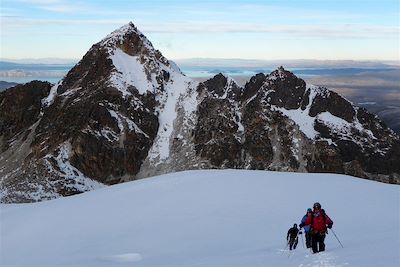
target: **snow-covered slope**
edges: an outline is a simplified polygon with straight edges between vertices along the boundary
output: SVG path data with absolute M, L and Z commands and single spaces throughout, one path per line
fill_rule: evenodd
M 331 174 L 301 174 L 258 171 L 230 170 L 190 171 L 166 175 L 113 186 L 75 196 L 34 204 L 0 205 L 0 221 L 1 231 L 0 266 L 247 266 L 399 266 L 400 230 L 400 187 L 366 180 Z M 298 223 L 305 212 L 315 201 L 319 201 L 334 221 L 334 230 L 343 243 L 342 249 L 331 231 L 326 240 L 327 252 L 313 255 L 300 244 L 291 254 L 285 250 L 286 231 L 294 223 Z

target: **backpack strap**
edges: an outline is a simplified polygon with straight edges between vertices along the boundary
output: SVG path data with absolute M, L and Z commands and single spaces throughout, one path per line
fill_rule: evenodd
M 314 214 L 314 212 L 312 212 L 311 217 L 310 228 L 310 232 L 312 232 L 313 228 L 312 229 Z
M 324 209 L 321 209 L 321 214 L 323 217 L 323 219 L 324 225 L 326 229 L 325 233 L 326 232 L 327 235 L 328 233 L 328 228 L 326 228 L 326 216 L 327 216 Z

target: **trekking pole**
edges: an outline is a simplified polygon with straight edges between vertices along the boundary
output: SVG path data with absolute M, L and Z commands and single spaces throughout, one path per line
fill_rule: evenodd
M 303 236 L 304 235 L 300 234 L 302 240 L 302 244 L 304 250 L 305 249 Z
M 339 243 L 340 244 L 343 249 L 344 247 L 339 239 L 333 229 L 330 229 Z
M 291 254 L 292 254 L 294 249 L 292 250 L 288 250 L 288 253 L 287 258 L 290 258 Z M 289 244 L 290 240 L 289 238 L 288 245 L 289 247 L 290 245 Z

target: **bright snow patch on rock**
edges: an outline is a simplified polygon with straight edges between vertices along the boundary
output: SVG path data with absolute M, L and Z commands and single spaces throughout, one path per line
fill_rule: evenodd
M 316 116 L 316 119 L 320 122 L 321 122 L 330 127 L 333 131 L 334 132 L 341 135 L 347 139 L 353 139 L 351 133 L 351 129 L 354 128 L 369 135 L 372 139 L 376 139 L 372 132 L 369 130 L 365 129 L 357 119 L 354 122 L 350 123 L 345 120 L 335 116 L 328 112 L 322 112 Z
M 140 61 L 139 56 L 131 56 L 127 54 L 117 47 L 112 53 L 110 57 L 115 67 L 117 72 L 113 72 L 110 81 L 124 96 L 131 95 L 127 88 L 130 86 L 134 86 L 138 90 L 140 94 L 144 94 L 148 91 L 150 92 L 154 92 L 156 88 L 155 87 L 157 84 L 156 80 L 150 80 L 147 76 L 145 71 L 144 66 Z
M 157 162 L 156 165 L 167 159 L 170 154 L 170 141 L 174 122 L 177 116 L 177 108 L 182 107 L 186 115 L 189 116 L 196 110 L 197 105 L 196 96 L 197 96 L 195 88 L 197 87 L 198 83 L 180 73 L 164 66 L 165 70 L 169 71 L 170 79 L 165 85 L 165 92 L 157 96 L 157 100 L 161 103 L 157 110 L 159 114 L 159 129 L 154 143 L 149 152 L 148 159 L 153 162 Z
M 275 106 L 272 107 L 273 110 L 279 111 L 297 124 L 302 132 L 306 135 L 309 139 L 314 140 L 318 138 L 319 132 L 315 130 L 314 126 L 316 121 L 320 122 L 327 126 L 335 133 L 341 136 L 345 139 L 350 140 L 357 142 L 352 136 L 352 128 L 356 129 L 361 132 L 363 132 L 370 136 L 372 139 L 376 139 L 372 132 L 364 128 L 356 117 L 353 122 L 349 122 L 330 113 L 326 111 L 316 115 L 315 117 L 310 116 L 309 113 L 310 109 L 315 97 L 318 95 L 329 96 L 329 90 L 311 85 L 306 88 L 310 91 L 309 100 L 307 107 L 303 110 L 301 108 L 288 110 L 284 108 L 279 108 Z M 322 139 L 327 141 L 331 144 L 333 144 L 332 139 Z
M 48 160 L 52 158 L 57 162 L 57 169 L 54 169 L 48 161 L 47 167 L 48 166 L 50 173 L 54 172 L 58 173 L 67 180 L 74 181 L 73 184 L 66 183 L 65 186 L 70 188 L 74 188 L 80 192 L 97 189 L 105 187 L 105 185 L 101 183 L 91 179 L 87 177 L 70 163 L 71 145 L 67 142 L 61 145 L 60 145 L 58 154 L 55 158 L 51 155 L 47 155 L 44 160 Z
M 42 105 L 45 107 L 49 106 L 53 103 L 55 98 L 57 94 L 57 90 L 60 85 L 62 84 L 63 80 L 59 81 L 59 82 L 52 86 L 52 88 L 51 88 L 48 96 L 42 100 Z
M 284 108 L 272 107 L 276 110 L 279 111 L 283 114 L 288 117 L 298 125 L 300 129 L 308 138 L 313 140 L 319 134 L 314 128 L 315 118 L 310 116 L 309 113 L 312 104 L 315 97 L 319 91 L 318 87 L 311 85 L 306 89 L 310 91 L 309 100 L 307 107 L 303 111 L 301 108 L 297 109 L 288 110 Z

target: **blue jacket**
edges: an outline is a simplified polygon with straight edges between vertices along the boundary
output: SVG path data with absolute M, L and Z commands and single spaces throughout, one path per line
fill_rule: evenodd
M 307 225 L 303 227 L 303 228 L 306 233 L 310 232 L 311 225 Z M 308 214 L 304 215 L 301 221 L 302 224 L 305 224 L 306 218 L 307 220 L 308 215 L 306 215 Z

